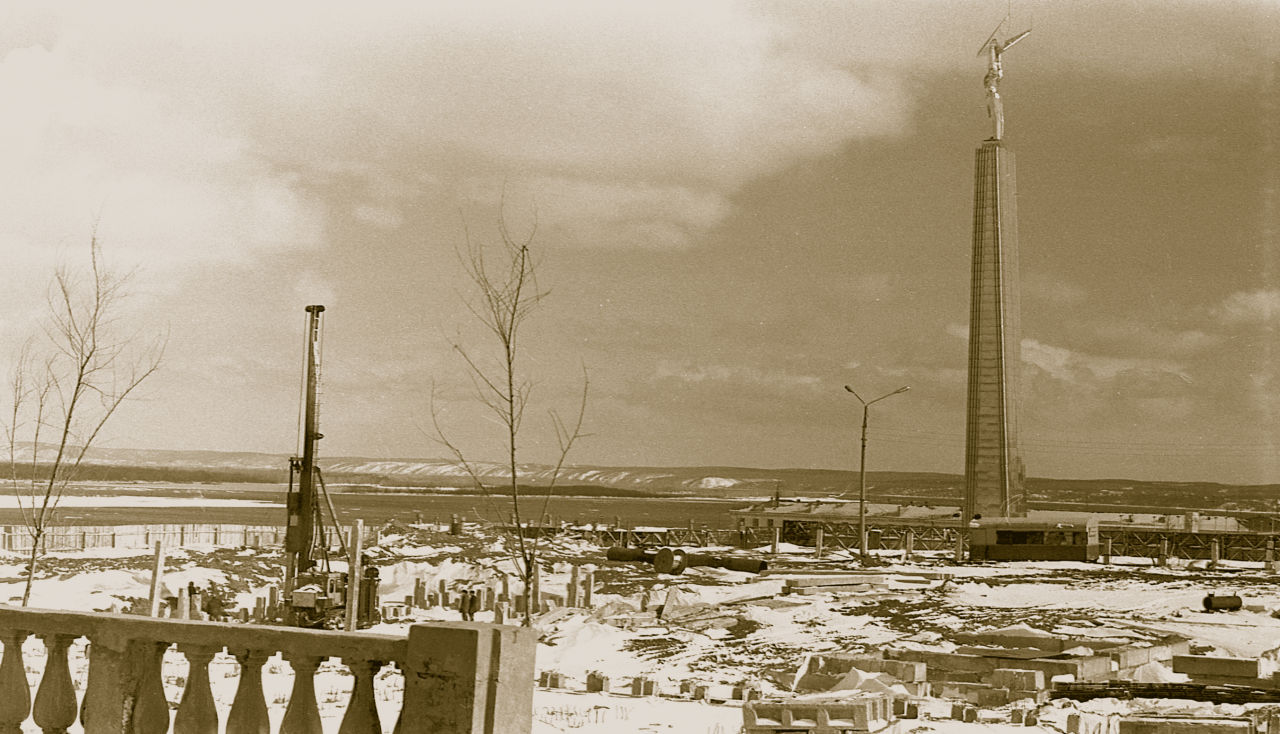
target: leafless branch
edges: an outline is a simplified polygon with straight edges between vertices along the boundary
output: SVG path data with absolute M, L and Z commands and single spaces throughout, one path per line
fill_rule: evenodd
M 498 243 L 492 248 L 500 253 L 496 256 L 475 240 L 464 224 L 465 249 L 456 253 L 473 287 L 472 298 L 464 299 L 467 309 L 497 345 L 494 364 L 482 363 L 473 353 L 456 342 L 453 346 L 465 365 L 477 400 L 500 422 L 506 445 L 505 463 L 510 476 L 506 491 L 512 506 L 511 546 L 508 550 L 529 595 L 531 584 L 536 584 L 541 537 L 528 541 L 523 530 L 525 509 L 520 485 L 519 438 L 534 385 L 523 376 L 522 327 L 548 293 L 539 287 L 531 248 L 538 228 L 536 218 L 527 235 L 518 238 L 510 229 L 504 215 L 498 217 Z M 570 450 L 582 435 L 581 430 L 586 411 L 588 382 L 584 368 L 583 394 L 575 423 L 571 429 L 552 411 L 552 425 L 560 450 L 538 517 L 544 516 Z M 496 504 L 489 487 L 485 486 L 470 461 L 442 429 L 432 396 L 433 439 L 448 450 L 492 506 Z M 536 607 L 537 599 L 530 599 L 530 608 Z M 528 611 L 524 622 L 531 623 Z
M 23 351 L 11 381 L 11 400 L 6 437 L 10 455 L 10 475 L 32 543 L 22 604 L 27 604 L 39 559 L 42 539 L 56 522 L 58 506 L 69 484 L 77 478 L 88 452 L 119 407 L 159 368 L 166 340 L 158 338 L 135 358 L 129 356 L 138 351 L 138 338 L 117 334 L 118 316 L 132 273 L 119 274 L 104 266 L 100 244 L 96 237 L 91 238 L 87 278 L 68 266 L 58 267 L 50 284 L 46 320 L 41 330 L 43 339 L 31 342 Z M 18 455 L 29 444 L 31 452 L 26 485 L 30 500 L 24 502 L 19 480 Z M 42 464 L 40 458 L 45 433 L 54 437 L 52 458 Z

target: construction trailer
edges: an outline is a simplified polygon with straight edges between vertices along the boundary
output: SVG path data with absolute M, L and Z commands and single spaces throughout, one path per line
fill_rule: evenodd
M 1054 560 L 1096 561 L 1100 554 L 1097 519 L 1090 518 L 1067 522 L 1055 522 L 1026 518 L 1001 518 L 990 520 L 976 520 L 969 526 L 969 559 L 973 561 L 1031 561 Z

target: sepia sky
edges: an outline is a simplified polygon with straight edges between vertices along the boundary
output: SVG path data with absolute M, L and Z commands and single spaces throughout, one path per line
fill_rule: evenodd
M 36 322 L 53 265 L 83 260 L 94 223 L 111 261 L 139 269 L 121 328 L 170 334 L 163 368 L 109 428 L 105 446 L 290 452 L 295 447 L 304 304 L 326 304 L 322 454 L 405 458 L 443 455 L 424 433 L 433 388 L 445 428 L 476 458 L 500 457 L 501 432 L 467 396 L 472 387 L 450 341 L 486 348 L 463 301 L 468 291 L 456 255 L 466 236 L 492 241 L 501 209 L 517 234 L 535 225 L 541 284 L 552 292 L 528 325 L 523 365 L 535 386 L 522 447 L 531 462 L 553 458 L 546 410 L 573 413 L 584 365 L 590 377 L 587 432 L 571 463 L 855 468 L 860 409 L 842 384 L 869 396 L 913 388 L 873 408 L 869 469 L 962 472 L 973 151 L 989 133 L 978 47 L 1011 7 L 1005 2 L 584 2 L 216 3 L 183 10 L 174 3 L 10 3 L 0 26 L 0 244 L 6 264 L 0 298 L 0 354 L 12 355 Z M 1280 482 L 1280 2 L 1089 1 L 1015 3 L 1004 35 L 1034 29 L 1005 59 L 1006 142 L 1017 152 L 1022 276 L 1024 458 L 1031 476 Z

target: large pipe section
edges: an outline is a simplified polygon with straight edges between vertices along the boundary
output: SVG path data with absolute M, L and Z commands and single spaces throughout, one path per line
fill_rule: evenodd
M 613 561 L 644 563 L 653 565 L 655 572 L 678 575 L 690 567 L 710 567 L 750 573 L 759 573 L 767 569 L 768 565 L 766 559 L 746 558 L 737 556 L 721 557 L 676 548 L 664 547 L 655 552 L 642 549 L 634 549 L 614 546 L 606 550 L 606 559 Z

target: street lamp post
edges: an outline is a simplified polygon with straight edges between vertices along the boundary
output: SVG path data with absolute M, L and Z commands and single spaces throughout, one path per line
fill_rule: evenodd
M 868 557 L 866 522 L 866 484 L 865 479 L 867 436 L 869 409 L 871 405 L 894 395 L 908 391 L 910 386 L 904 386 L 896 390 L 869 401 L 865 401 L 849 385 L 845 385 L 844 389 L 853 395 L 863 405 L 863 413 L 861 433 L 861 446 L 859 476 L 859 544 L 861 561 L 865 564 Z

